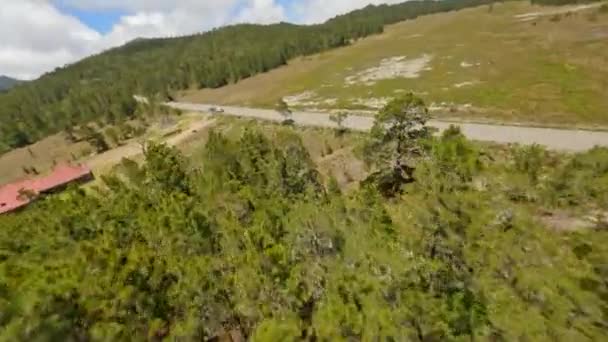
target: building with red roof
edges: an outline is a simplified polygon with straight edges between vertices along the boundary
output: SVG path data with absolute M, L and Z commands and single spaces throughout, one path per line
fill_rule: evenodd
M 94 179 L 93 173 L 88 167 L 81 165 L 74 166 L 72 165 L 59 165 L 48 175 L 32 179 L 23 180 L 7 184 L 0 186 L 0 214 L 13 212 L 25 207 L 41 195 L 52 193 L 64 190 L 67 186 L 73 183 L 82 183 L 90 181 Z

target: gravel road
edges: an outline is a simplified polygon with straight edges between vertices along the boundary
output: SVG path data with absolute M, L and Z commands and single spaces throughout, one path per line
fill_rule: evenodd
M 538 144 L 554 150 L 575 152 L 588 150 L 596 146 L 608 146 L 608 132 L 528 127 L 467 123 L 454 123 L 432 120 L 429 125 L 443 131 L 453 124 L 459 126 L 464 134 L 470 139 L 474 140 L 501 143 L 516 143 L 524 145 Z M 248 108 L 244 107 L 222 106 L 224 112 L 215 114 L 220 115 L 242 117 L 281 122 L 285 119 L 277 112 L 273 110 Z M 309 112 L 296 112 L 292 115 L 295 125 L 336 128 L 336 124 L 329 119 L 329 114 Z M 343 125 L 351 130 L 366 131 L 372 127 L 374 118 L 370 117 L 351 115 L 344 121 Z M 209 113 L 213 105 L 176 102 L 170 102 L 168 106 L 182 110 Z

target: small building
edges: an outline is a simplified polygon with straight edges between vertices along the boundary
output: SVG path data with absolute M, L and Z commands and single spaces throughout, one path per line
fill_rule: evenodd
M 25 207 L 41 195 L 59 192 L 64 190 L 68 185 L 76 183 L 85 183 L 94 180 L 93 172 L 87 167 L 82 165 L 59 165 L 48 175 L 36 178 L 23 180 L 7 184 L 0 186 L 0 215 L 3 214 L 14 212 Z

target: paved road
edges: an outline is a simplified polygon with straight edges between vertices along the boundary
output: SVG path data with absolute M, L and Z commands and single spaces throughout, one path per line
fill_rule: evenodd
M 543 145 L 550 149 L 564 151 L 584 151 L 597 146 L 608 146 L 608 132 L 527 127 L 468 123 L 457 123 L 463 133 L 470 139 L 474 140 L 501 143 L 516 143 L 525 145 L 534 144 Z M 221 115 L 242 117 L 281 122 L 284 118 L 277 112 L 272 110 L 227 106 L 221 106 L 225 111 Z M 336 124 L 329 119 L 329 114 L 309 112 L 294 112 L 292 118 L 296 125 L 336 128 Z M 367 131 L 373 126 L 373 117 L 351 115 L 344 121 L 343 125 L 352 130 Z M 171 102 L 166 105 L 182 110 L 208 113 L 214 105 L 199 104 L 178 102 Z M 433 120 L 428 124 L 442 131 L 454 123 Z

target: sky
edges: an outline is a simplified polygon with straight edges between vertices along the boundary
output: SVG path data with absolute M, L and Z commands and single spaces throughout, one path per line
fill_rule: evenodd
M 266 24 L 284 21 L 303 24 L 322 22 L 332 17 L 369 4 L 396 3 L 406 0 L 0 0 L 0 74 L 24 80 L 34 79 L 45 73 L 88 56 L 125 43 L 136 38 L 167 37 L 196 33 L 225 25 L 244 22 Z

